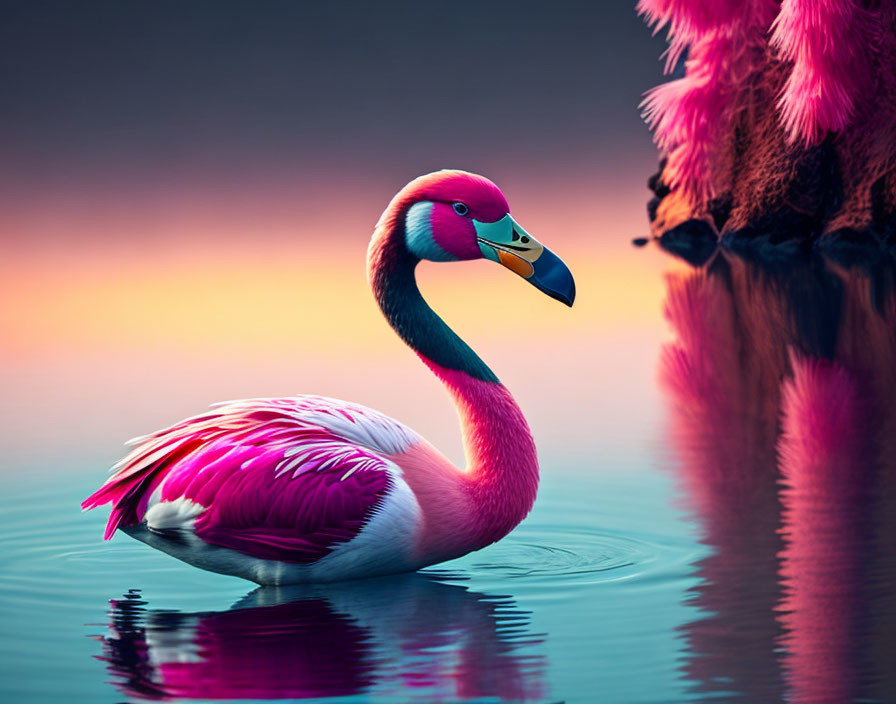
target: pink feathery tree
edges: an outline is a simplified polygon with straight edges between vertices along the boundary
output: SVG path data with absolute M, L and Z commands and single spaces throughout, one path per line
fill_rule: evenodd
M 641 107 L 661 153 L 661 169 L 649 183 L 656 196 L 648 206 L 654 234 L 693 252 L 695 240 L 714 244 L 718 239 L 776 245 L 791 242 L 840 246 L 896 245 L 896 3 L 865 0 L 642 0 L 636 6 L 655 31 L 667 30 L 666 72 L 681 76 L 649 91 Z

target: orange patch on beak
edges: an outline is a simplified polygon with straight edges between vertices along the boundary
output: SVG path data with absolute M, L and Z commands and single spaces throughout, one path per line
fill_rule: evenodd
M 499 261 L 502 265 L 524 278 L 529 278 L 534 272 L 534 268 L 531 263 L 521 258 L 498 249 L 497 253 Z

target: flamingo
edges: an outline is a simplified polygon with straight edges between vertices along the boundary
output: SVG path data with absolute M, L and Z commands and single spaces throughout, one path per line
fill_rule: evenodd
M 83 510 L 112 503 L 104 538 L 109 539 L 118 530 L 199 568 L 248 579 L 262 585 L 330 582 L 412 571 L 476 551 L 504 537 L 528 514 L 535 500 L 539 473 L 535 444 L 522 411 L 492 371 L 427 305 L 416 284 L 415 267 L 422 260 L 445 262 L 485 258 L 502 264 L 548 295 L 570 306 L 576 297 L 573 277 L 560 259 L 530 235 L 511 217 L 506 199 L 496 184 L 481 176 L 457 170 L 442 170 L 414 179 L 393 198 L 376 225 L 368 251 L 368 279 L 380 308 L 392 328 L 444 384 L 455 404 L 461 422 L 467 469 L 458 468 L 431 444 L 402 423 L 364 406 L 320 396 L 251 399 L 216 404 L 211 410 L 130 442 L 134 449 L 115 466 L 107 482 L 81 504 Z

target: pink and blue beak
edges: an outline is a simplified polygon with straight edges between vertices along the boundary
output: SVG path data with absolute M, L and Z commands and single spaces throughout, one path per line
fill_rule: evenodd
M 575 298 L 575 283 L 569 270 L 562 260 L 525 231 L 509 214 L 495 222 L 484 222 L 473 220 L 479 247 L 484 257 L 497 262 L 524 278 L 541 291 L 571 307 Z

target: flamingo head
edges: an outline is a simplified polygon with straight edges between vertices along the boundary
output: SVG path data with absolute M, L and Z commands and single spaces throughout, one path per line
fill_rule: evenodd
M 524 278 L 544 293 L 570 306 L 575 299 L 575 285 L 571 273 L 561 260 L 520 226 L 510 214 L 508 204 L 501 190 L 491 181 L 478 175 L 456 170 L 443 170 L 414 179 L 399 195 L 409 204 L 405 211 L 404 222 L 405 242 L 410 253 L 419 259 L 443 262 L 484 258 L 497 262 Z

